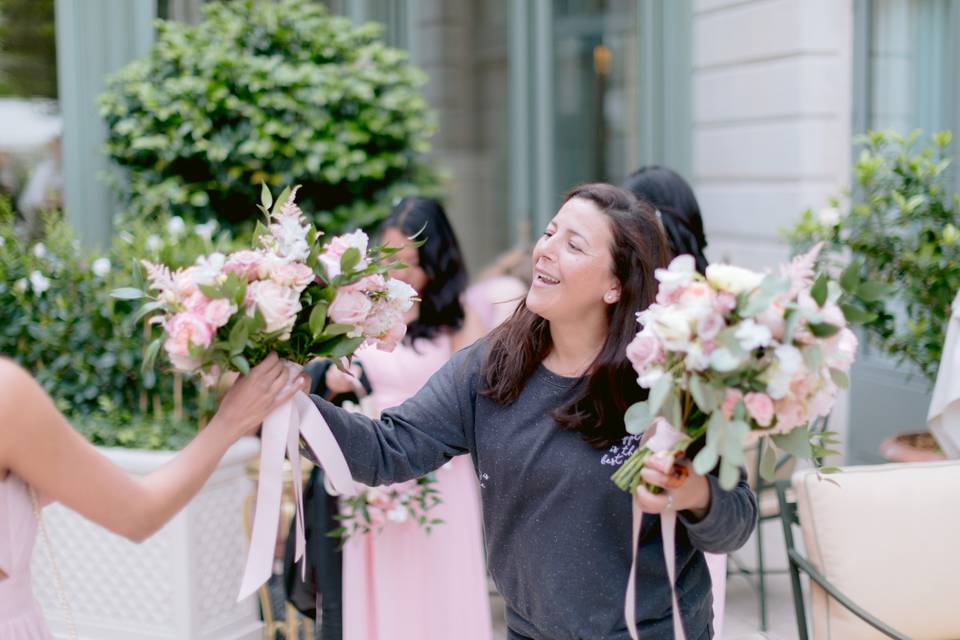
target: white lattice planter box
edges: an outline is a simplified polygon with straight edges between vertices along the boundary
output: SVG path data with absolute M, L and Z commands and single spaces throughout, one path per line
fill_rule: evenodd
M 111 533 L 59 505 L 52 505 L 43 511 L 81 639 L 88 640 L 259 640 L 263 634 L 255 597 L 236 602 L 248 546 L 243 529 L 243 503 L 254 487 L 245 474 L 245 464 L 260 451 L 257 439 L 244 438 L 230 449 L 213 475 L 188 506 L 156 534 L 139 546 Z M 56 638 L 68 638 L 58 599 L 54 581 L 42 540 L 38 539 L 33 558 L 33 587 Z M 99 449 L 129 474 L 144 475 L 166 463 L 173 453 L 104 448 Z

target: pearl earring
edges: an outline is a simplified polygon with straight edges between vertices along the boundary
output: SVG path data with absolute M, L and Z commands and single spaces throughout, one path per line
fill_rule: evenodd
M 604 301 L 608 303 L 609 304 L 616 302 L 618 298 L 617 298 L 616 294 L 612 292 L 608 292 L 604 297 Z

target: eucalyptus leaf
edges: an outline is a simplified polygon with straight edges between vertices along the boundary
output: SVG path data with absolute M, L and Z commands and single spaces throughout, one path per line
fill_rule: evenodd
M 700 475 L 705 475 L 711 472 L 716 466 L 719 460 L 719 454 L 715 446 L 709 446 L 705 445 L 695 457 L 693 461 L 693 470 Z
M 643 433 L 654 417 L 650 412 L 648 401 L 641 401 L 635 403 L 628 408 L 624 416 L 624 420 L 626 431 L 635 435 L 639 435 Z
M 812 455 L 809 438 L 809 432 L 806 426 L 798 426 L 786 434 L 778 434 L 771 436 L 774 443 L 781 449 L 789 454 L 801 459 L 810 459 Z
M 844 389 L 849 389 L 849 379 L 848 375 L 844 372 L 838 369 L 831 367 L 830 370 L 831 377 L 833 381 L 839 388 Z
M 656 382 L 649 392 L 648 401 L 649 410 L 652 415 L 656 415 L 660 410 L 668 396 L 671 392 L 673 388 L 673 382 L 671 376 L 664 375 Z
M 690 376 L 688 386 L 691 394 L 695 402 L 702 412 L 706 414 L 712 413 L 717 407 L 717 395 L 712 387 L 701 377 L 695 374 Z
M 137 300 L 146 297 L 145 293 L 139 289 L 128 287 L 123 287 L 112 290 L 110 294 L 112 298 L 124 300 Z
M 761 454 L 759 472 L 761 478 L 769 483 L 775 481 L 777 457 L 774 448 L 767 438 L 765 437 L 760 440 Z

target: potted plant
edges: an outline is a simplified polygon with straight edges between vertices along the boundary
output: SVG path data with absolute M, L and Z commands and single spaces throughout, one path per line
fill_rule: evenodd
M 929 390 L 935 380 L 942 353 L 945 331 L 960 281 L 960 198 L 949 186 L 951 159 L 946 152 L 953 136 L 948 132 L 936 133 L 927 138 L 918 130 L 905 137 L 890 131 L 868 132 L 861 140 L 863 147 L 854 166 L 854 186 L 846 213 L 835 200 L 832 207 L 819 212 L 805 211 L 799 223 L 786 235 L 797 252 L 817 242 L 824 242 L 823 259 L 847 279 L 860 278 L 862 282 L 854 292 L 855 310 L 851 320 L 858 322 L 870 345 L 895 358 L 905 371 L 915 371 Z M 925 432 L 898 434 L 880 445 L 887 459 L 906 460 L 936 459 L 943 456 L 931 434 Z

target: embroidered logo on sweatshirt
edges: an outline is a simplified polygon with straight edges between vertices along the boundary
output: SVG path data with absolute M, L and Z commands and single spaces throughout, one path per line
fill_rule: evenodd
M 603 454 L 601 460 L 601 464 L 619 467 L 637 448 L 642 435 L 636 435 L 630 434 L 623 437 L 620 444 L 611 446 L 607 453 Z

